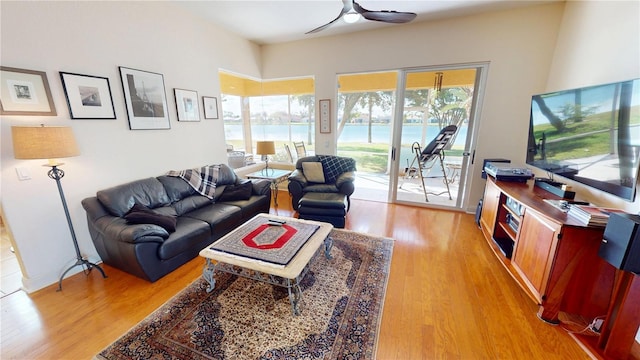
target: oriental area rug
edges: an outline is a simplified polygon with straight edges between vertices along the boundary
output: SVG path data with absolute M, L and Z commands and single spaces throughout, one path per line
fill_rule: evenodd
M 206 293 L 207 281 L 199 278 L 95 357 L 100 360 L 133 359 L 374 359 L 393 247 L 393 239 L 376 237 L 349 231 L 334 229 L 331 233 L 334 243 L 330 260 L 325 257 L 322 248 L 310 264 L 310 270 L 301 283 L 300 316 L 293 316 L 287 289 L 221 272 L 215 272 L 216 286 L 211 293 Z

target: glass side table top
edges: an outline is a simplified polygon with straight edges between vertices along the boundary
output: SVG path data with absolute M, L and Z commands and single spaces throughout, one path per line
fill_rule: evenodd
M 268 179 L 272 180 L 288 176 L 293 172 L 291 170 L 273 169 L 264 169 L 259 171 L 258 171 L 245 175 L 248 178 L 264 179 Z

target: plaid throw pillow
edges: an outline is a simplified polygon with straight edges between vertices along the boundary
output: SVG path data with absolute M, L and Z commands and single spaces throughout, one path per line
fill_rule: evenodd
M 334 183 L 338 176 L 342 173 L 352 171 L 356 171 L 356 165 L 355 160 L 351 158 L 328 155 L 317 155 L 318 159 L 322 163 L 325 176 L 326 183 Z

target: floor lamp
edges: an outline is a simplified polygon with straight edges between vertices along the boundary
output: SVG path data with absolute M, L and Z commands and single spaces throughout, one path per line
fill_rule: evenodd
M 268 175 L 269 166 L 268 165 L 268 155 L 272 155 L 276 153 L 275 150 L 275 145 L 274 141 L 257 141 L 256 146 L 256 152 L 258 155 L 262 155 L 263 159 L 265 160 L 266 166 L 264 170 L 265 175 Z
M 76 266 L 87 267 L 88 272 L 94 267 L 98 269 L 104 278 L 108 277 L 100 266 L 90 262 L 82 257 L 77 240 L 61 184 L 61 180 L 64 175 L 64 171 L 57 167 L 64 164 L 54 160 L 58 158 L 70 157 L 80 155 L 71 127 L 32 127 L 12 126 L 12 135 L 14 154 L 15 159 L 49 159 L 49 163 L 42 166 L 52 167 L 48 172 L 48 176 L 56 182 L 76 252 L 76 263 L 64 271 L 59 280 L 59 285 L 57 291 L 62 291 L 62 281 L 65 275 Z

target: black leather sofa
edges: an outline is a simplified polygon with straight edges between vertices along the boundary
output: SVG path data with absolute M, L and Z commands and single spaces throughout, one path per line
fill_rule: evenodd
M 200 194 L 186 181 L 179 177 L 163 175 L 135 181 L 96 192 L 96 196 L 84 199 L 82 203 L 87 215 L 89 232 L 98 253 L 104 263 L 149 281 L 153 282 L 197 256 L 199 251 L 257 214 L 269 212 L 271 197 L 270 181 L 266 180 L 241 180 L 227 165 L 220 165 L 220 175 L 216 184 L 213 200 Z M 143 215 L 161 218 L 160 225 L 149 223 L 131 223 L 134 206 L 145 208 Z M 242 188 L 250 190 L 239 197 L 236 190 Z M 165 220 L 169 220 L 170 226 L 166 226 Z

